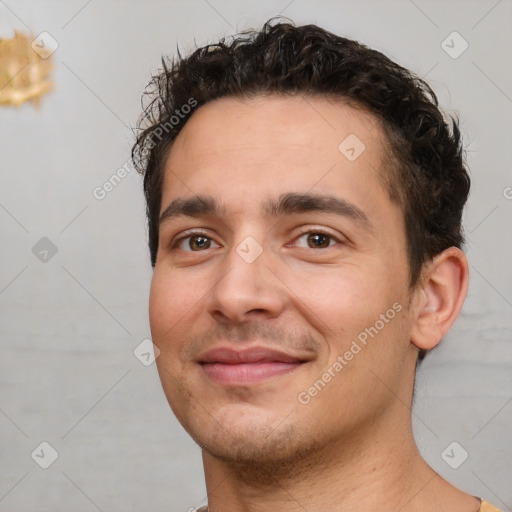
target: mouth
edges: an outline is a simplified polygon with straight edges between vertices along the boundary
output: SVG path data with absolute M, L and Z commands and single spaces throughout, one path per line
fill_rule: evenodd
M 310 358 L 302 357 L 263 347 L 253 347 L 249 349 L 239 350 L 228 347 L 223 347 L 210 350 L 199 357 L 199 362 L 206 376 L 216 383 L 226 385 L 244 385 L 253 384 L 290 373 L 309 361 Z

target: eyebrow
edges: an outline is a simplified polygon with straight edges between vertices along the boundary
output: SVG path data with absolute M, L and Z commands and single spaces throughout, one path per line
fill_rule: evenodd
M 188 198 L 180 198 L 173 200 L 161 214 L 159 220 L 159 225 L 174 218 L 182 216 L 196 217 L 207 216 L 219 216 L 223 214 L 224 210 L 214 198 L 210 196 L 195 196 Z
M 329 195 L 306 193 L 284 193 L 275 199 L 269 198 L 262 204 L 262 211 L 266 216 L 275 218 L 286 215 L 310 212 L 331 213 L 351 219 L 371 231 L 372 227 L 367 215 L 359 207 L 344 199 Z M 173 218 L 184 216 L 194 217 L 219 216 L 225 215 L 225 209 L 213 196 L 195 196 L 188 198 L 179 198 L 172 201 L 161 214 L 159 220 L 159 225 Z
M 352 219 L 369 229 L 371 228 L 371 224 L 366 214 L 358 207 L 347 200 L 329 195 L 305 193 L 286 193 L 279 196 L 276 200 L 268 199 L 264 204 L 263 210 L 267 216 L 274 217 L 296 213 L 316 212 L 325 213 L 331 213 Z

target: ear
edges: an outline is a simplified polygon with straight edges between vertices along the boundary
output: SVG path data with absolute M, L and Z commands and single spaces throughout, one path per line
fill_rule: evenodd
M 454 323 L 461 309 L 467 293 L 469 273 L 467 259 L 463 251 L 452 246 L 436 256 L 424 269 L 420 283 L 414 291 L 414 314 L 411 335 L 411 342 L 420 349 L 428 350 L 434 348 L 441 340 Z

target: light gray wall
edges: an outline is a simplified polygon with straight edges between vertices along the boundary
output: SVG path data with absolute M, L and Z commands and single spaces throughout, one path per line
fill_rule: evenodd
M 511 461 L 512 377 L 512 188 L 510 135 L 512 131 L 511 1 L 316 1 L 294 0 L 246 2 L 213 0 L 125 2 L 118 0 L 31 1 L 7 0 L 0 2 L 0 37 L 11 37 L 13 29 L 46 31 L 60 44 L 53 55 L 55 92 L 44 98 L 38 111 L 29 105 L 0 110 L 0 224 L 1 228 L 0 311 L 1 316 L 0 401 L 1 454 L 0 511 L 183 511 L 201 504 L 205 494 L 200 452 L 175 420 L 162 393 L 154 364 L 146 368 L 132 352 L 150 334 L 146 309 L 151 271 L 148 258 L 141 179 L 133 171 L 101 201 L 92 192 L 127 162 L 142 89 L 164 53 L 174 53 L 177 41 L 185 51 L 234 31 L 257 26 L 280 11 L 298 23 L 317 23 L 337 33 L 361 40 L 428 78 L 446 111 L 460 111 L 474 186 L 465 217 L 472 282 L 464 310 L 451 333 L 421 367 L 414 413 L 415 431 L 424 456 L 437 471 L 467 491 L 487 498 L 505 511 L 512 511 Z M 470 44 L 467 50 L 455 60 L 442 49 L 441 42 L 455 30 Z M 440 455 L 455 440 L 470 456 L 458 469 L 452 469 Z M 31 249 L 44 236 L 57 247 L 57 253 L 45 263 L 36 258 Z M 51 449 L 39 444 L 45 440 L 60 454 L 46 471 L 36 464 L 51 460 Z M 454 52 L 461 48 L 460 41 L 447 39 Z

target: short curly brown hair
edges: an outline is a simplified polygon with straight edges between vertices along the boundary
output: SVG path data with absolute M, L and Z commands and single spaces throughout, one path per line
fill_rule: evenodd
M 389 142 L 389 154 L 383 179 L 392 201 L 400 206 L 404 214 L 411 288 L 417 283 L 423 264 L 448 247 L 461 247 L 464 242 L 461 223 L 463 209 L 469 193 L 470 184 L 457 119 L 452 117 L 450 127 L 439 110 L 437 96 L 426 82 L 381 53 L 355 41 L 331 33 L 315 25 L 296 26 L 277 17 L 267 21 L 260 31 L 251 30 L 197 49 L 186 57 L 162 58 L 163 70 L 153 77 L 143 97 L 143 114 L 139 121 L 137 138 L 132 150 L 132 158 L 137 171 L 144 175 L 144 187 L 147 209 L 151 263 L 155 266 L 159 238 L 158 225 L 165 161 L 173 142 L 196 108 L 221 97 L 248 97 L 258 94 L 317 95 L 344 100 L 375 115 L 381 121 Z

